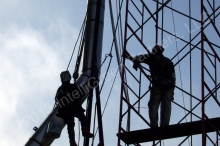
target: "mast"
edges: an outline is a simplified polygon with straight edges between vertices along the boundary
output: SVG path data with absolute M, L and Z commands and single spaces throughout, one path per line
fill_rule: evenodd
M 102 42 L 103 34 L 104 20 L 105 0 L 88 0 L 87 9 L 87 15 L 85 32 L 85 36 L 83 52 L 83 61 L 82 72 L 78 79 L 77 78 L 76 84 L 82 87 L 89 85 L 87 84 L 91 85 L 99 78 L 100 74 L 101 59 L 102 49 Z M 40 126 L 39 128 L 34 128 L 35 132 L 27 142 L 24 146 L 48 146 L 52 144 L 55 139 L 54 138 L 47 135 L 46 134 L 47 127 L 50 120 L 52 116 L 54 116 L 57 112 L 58 106 L 54 108 L 54 109 L 43 122 Z M 95 86 L 91 86 L 95 88 L 89 88 L 89 92 L 85 93 L 81 100 L 81 105 L 88 97 L 87 104 L 87 115 L 86 115 L 89 121 L 89 127 L 90 129 L 91 117 L 92 102 L 93 94 L 93 90 L 96 88 L 97 111 L 98 115 L 99 133 L 100 145 L 104 145 L 104 141 L 102 128 L 101 109 L 99 90 L 99 86 L 97 85 Z M 89 140 L 85 138 L 84 142 L 84 146 L 90 145 L 89 144 Z

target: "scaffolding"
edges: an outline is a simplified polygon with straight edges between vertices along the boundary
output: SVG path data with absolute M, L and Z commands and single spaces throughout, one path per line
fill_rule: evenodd
M 156 44 L 163 45 L 165 49 L 164 54 L 174 62 L 177 78 L 171 117 L 170 126 L 152 129 L 149 124 L 148 109 L 147 103 L 150 95 L 148 75 L 150 74 L 148 67 L 143 64 L 141 68 L 137 71 L 133 69 L 131 61 L 123 57 L 121 68 L 121 87 L 118 135 L 118 146 L 123 143 L 127 144 L 142 145 L 148 144 L 153 145 L 169 144 L 176 145 L 219 145 L 220 133 L 220 98 L 218 97 L 220 84 L 219 80 L 220 76 L 220 56 L 219 58 L 220 50 L 220 2 L 217 0 L 176 1 L 166 0 L 126 0 L 123 48 L 123 52 L 127 52 L 132 56 L 151 52 L 151 48 Z

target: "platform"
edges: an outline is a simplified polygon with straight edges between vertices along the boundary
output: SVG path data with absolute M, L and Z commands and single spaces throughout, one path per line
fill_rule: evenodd
M 185 123 L 178 124 L 166 126 L 167 127 L 145 129 L 134 131 L 123 133 L 121 133 L 121 140 L 125 142 L 127 144 L 134 144 L 135 142 L 138 143 L 148 142 L 152 141 L 157 140 L 167 139 L 180 137 L 192 135 L 201 134 L 202 132 L 202 124 L 201 119 L 200 121 L 196 121 Z M 205 127 L 206 131 L 207 132 L 205 133 L 217 131 L 214 129 L 218 129 L 219 132 L 220 130 L 220 118 L 214 118 L 209 120 L 212 122 L 206 122 Z

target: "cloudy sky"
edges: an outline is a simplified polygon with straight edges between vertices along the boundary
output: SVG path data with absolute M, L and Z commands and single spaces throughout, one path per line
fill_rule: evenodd
M 35 126 L 39 126 L 44 119 L 51 110 L 54 103 L 54 96 L 60 84 L 59 73 L 66 69 L 71 54 L 82 23 L 85 15 L 86 5 L 86 1 L 76 1 L 70 0 L 64 2 L 60 0 L 56 1 L 48 1 L 6 0 L 0 0 L 0 17 L 1 21 L 0 26 L 0 44 L 1 48 L 0 59 L 2 63 L 0 64 L 1 74 L 0 80 L 2 84 L 0 86 L 0 95 L 1 97 L 0 110 L 2 117 L 0 128 L 1 129 L 0 136 L 1 136 L 0 145 L 5 146 L 20 145 L 24 145 L 34 131 L 31 129 Z M 63 143 L 67 145 L 68 140 L 64 138 Z M 56 145 L 61 145 L 58 142 Z
M 86 12 L 86 0 L 68 0 L 64 1 L 60 0 L 53 1 L 35 0 L 0 0 L 0 63 L 0 100 L 0 112 L 2 117 L 0 123 L 0 146 L 7 146 L 24 145 L 35 131 L 32 130 L 34 126 L 39 126 L 46 117 L 53 107 L 55 94 L 57 89 L 61 84 L 59 76 L 60 72 L 66 69 L 74 46 Z M 114 94 L 109 102 L 104 119 L 103 123 L 105 134 L 105 142 L 112 145 L 116 145 L 117 141 L 116 135 L 118 126 L 118 114 L 120 86 L 120 79 L 119 77 L 113 89 Z M 103 58 L 109 52 L 112 40 L 108 6 L 106 4 L 106 16 L 103 45 Z M 102 106 L 103 108 L 114 78 L 114 69 L 118 67 L 114 64 L 111 68 L 113 73 L 109 77 L 106 91 L 103 95 L 102 99 L 103 103 Z M 53 146 L 68 145 L 68 136 L 65 127 L 60 138 L 54 141 Z M 188 38 L 187 26 L 184 22 L 189 22 L 182 19 L 176 27 L 184 31 L 177 31 L 183 37 Z M 189 76 L 183 76 L 183 85 L 188 91 Z M 197 93 L 201 85 L 194 83 L 195 95 L 200 95 L 200 92 Z M 168 50 L 167 56 L 172 58 L 176 51 L 172 50 Z M 169 46 L 175 46 L 175 40 L 167 39 Z M 219 116 L 219 112 L 208 110 L 208 112 L 213 113 L 213 117 Z M 194 31 L 192 34 L 198 33 L 197 25 L 193 24 Z M 70 65 L 70 71 L 73 71 L 75 62 Z M 182 66 L 184 74 L 189 66 Z M 167 25 L 171 31 L 174 26 Z M 175 123 L 175 119 L 171 119 L 171 123 Z M 182 98 L 176 100 L 182 103 Z M 176 94 L 182 97 L 181 92 Z M 113 63 L 117 62 L 115 56 Z M 176 82 L 180 86 L 180 80 Z M 148 108 L 146 104 L 142 107 Z M 184 45 L 179 43 L 180 47 Z M 182 115 L 185 115 L 182 109 Z M 108 116 L 113 113 L 114 116 Z M 148 41 L 149 45 L 153 45 Z M 136 47 L 132 43 L 131 46 Z M 147 108 L 143 112 L 147 112 Z M 76 123 L 76 131 L 78 130 Z M 178 73 L 177 77 L 181 76 Z M 166 18 L 170 20 L 171 17 Z M 218 18 L 218 25 L 220 21 Z M 147 103 L 148 98 L 145 99 Z M 177 115 L 180 113 L 173 113 Z M 220 4 L 216 4 L 218 7 Z
M 56 1 L 32 0 L 0 0 L 0 47 L 1 45 L 0 54 L 0 73 L 1 75 L 0 80 L 2 84 L 0 86 L 0 112 L 2 116 L 0 124 L 0 145 L 5 146 L 24 145 L 35 131 L 32 130 L 34 126 L 38 127 L 51 111 L 54 104 L 54 98 L 57 89 L 60 85 L 60 72 L 66 70 L 68 64 L 82 24 L 85 16 L 87 0 L 70 0 L 64 1 L 60 0 Z M 60 138 L 54 141 L 52 145 L 57 146 L 70 144 L 69 143 L 67 132 L 65 127 Z M 117 125 L 114 125 L 115 129 L 114 130 L 108 129 L 113 133 L 112 137 L 115 139 L 113 143 L 116 143 L 116 140 Z M 72 73 L 74 69 L 75 61 L 75 55 L 69 69 Z M 109 104 L 112 108 L 119 105 L 110 101 Z M 103 56 L 109 52 L 110 46 L 108 46 L 107 51 L 103 51 Z M 117 116 L 111 119 L 118 123 Z M 106 122 L 105 126 L 108 125 L 112 126 L 112 122 Z M 106 102 L 108 93 L 102 101 Z M 113 76 L 108 78 L 113 82 Z M 76 123 L 76 131 L 78 131 L 78 126 Z M 78 141 L 78 132 L 76 135 Z M 82 144 L 82 136 L 80 141 Z M 110 42 L 105 44 L 111 44 Z

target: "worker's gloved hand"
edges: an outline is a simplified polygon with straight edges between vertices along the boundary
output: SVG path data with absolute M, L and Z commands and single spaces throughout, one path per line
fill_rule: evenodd
M 133 68 L 137 71 L 139 65 L 140 65 L 138 61 L 134 60 L 133 63 Z
M 133 64 L 133 68 L 137 71 L 138 68 L 140 64 L 139 60 L 139 56 L 135 56 L 132 60 Z

